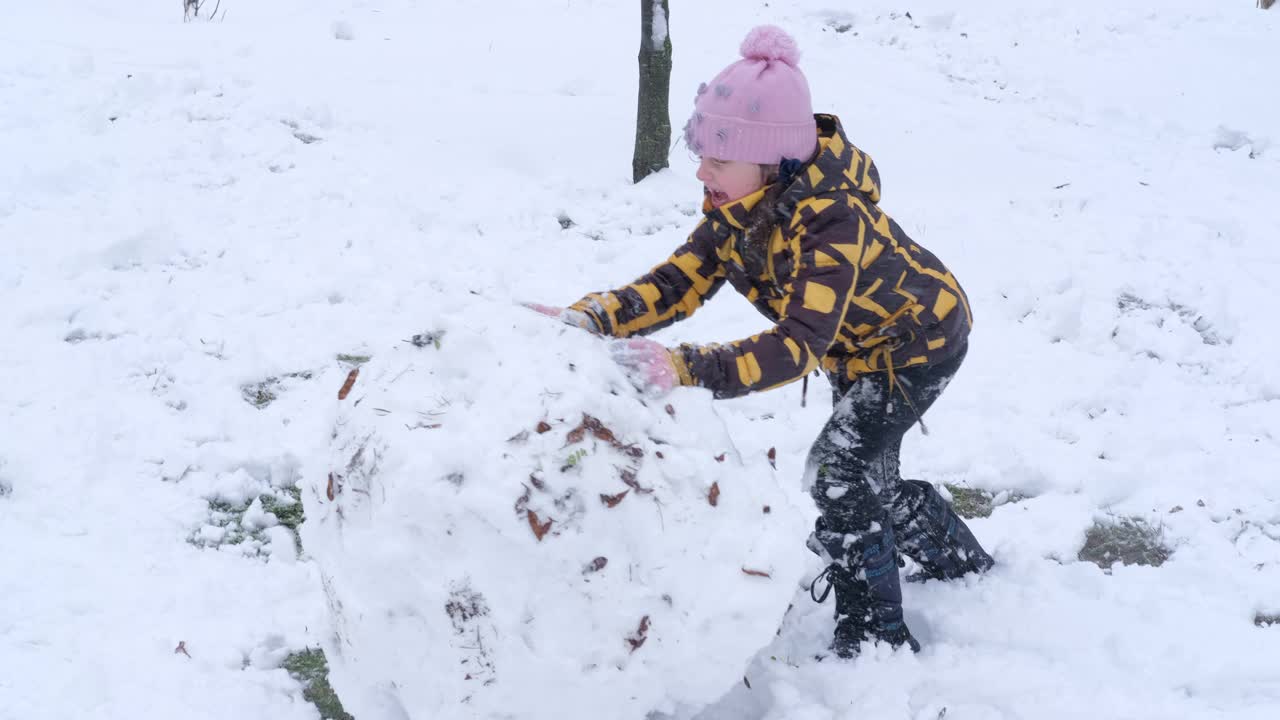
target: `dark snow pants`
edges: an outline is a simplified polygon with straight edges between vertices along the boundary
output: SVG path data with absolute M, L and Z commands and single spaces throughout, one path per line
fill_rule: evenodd
M 834 411 L 810 451 L 806 476 L 812 480 L 811 493 L 821 513 L 808 546 L 828 562 L 847 568 L 865 584 L 872 625 L 891 631 L 902 622 L 901 594 L 896 553 L 901 552 L 920 564 L 926 577 L 949 578 L 989 568 L 992 561 L 938 491 L 928 482 L 901 479 L 899 455 L 902 438 L 941 394 L 962 364 L 967 346 L 951 358 L 936 364 L 897 369 L 893 388 L 888 373 L 868 373 L 834 390 Z

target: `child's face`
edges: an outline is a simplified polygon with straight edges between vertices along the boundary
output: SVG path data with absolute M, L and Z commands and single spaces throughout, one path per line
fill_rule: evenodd
M 707 188 L 709 200 L 714 207 L 718 207 L 751 194 L 765 185 L 762 168 L 757 164 L 739 161 L 727 161 L 705 156 L 701 160 L 696 176 Z

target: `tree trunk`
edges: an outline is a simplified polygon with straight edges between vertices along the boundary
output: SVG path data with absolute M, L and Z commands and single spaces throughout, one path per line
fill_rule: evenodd
M 633 158 L 633 181 L 638 182 L 650 174 L 668 167 L 668 156 L 671 140 L 671 126 L 669 112 L 669 93 L 672 64 L 672 48 L 668 31 L 668 0 L 641 0 L 642 29 L 639 56 L 639 84 L 635 146 Z

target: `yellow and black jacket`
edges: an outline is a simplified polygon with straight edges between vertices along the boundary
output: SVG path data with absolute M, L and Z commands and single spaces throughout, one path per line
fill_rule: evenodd
M 880 197 L 879 174 L 870 158 L 850 143 L 834 115 L 817 115 L 820 150 L 814 159 L 798 168 L 773 205 L 778 221 L 768 237 L 756 237 L 753 211 L 769 187 L 716 209 L 704 202 L 704 218 L 683 245 L 667 260 L 631 284 L 614 291 L 589 294 L 571 307 L 588 314 L 602 334 L 623 337 L 646 334 L 690 315 L 727 281 L 776 325 L 771 330 L 727 345 L 681 345 L 671 353 L 682 383 L 711 389 L 717 397 L 733 397 L 790 383 L 821 366 L 839 387 L 861 374 L 917 365 L 944 360 L 963 347 L 973 321 L 967 298 L 955 278 L 934 255 L 914 243 L 896 222 L 876 207 Z

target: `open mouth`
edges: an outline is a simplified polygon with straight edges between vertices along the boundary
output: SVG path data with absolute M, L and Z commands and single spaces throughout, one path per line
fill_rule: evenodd
M 708 188 L 706 189 L 707 195 L 712 205 L 718 207 L 730 201 L 730 199 L 726 193 Z

